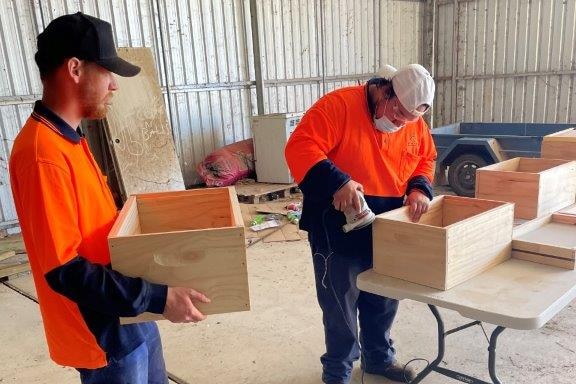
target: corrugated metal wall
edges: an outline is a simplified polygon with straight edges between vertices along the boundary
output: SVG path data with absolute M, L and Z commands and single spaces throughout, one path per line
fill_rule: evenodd
M 260 113 L 293 112 L 304 111 L 323 94 L 333 89 L 366 80 L 384 63 L 399 65 L 422 61 L 422 40 L 425 3 L 421 0 L 128 0 L 0 0 L 0 127 L 3 145 L 0 151 L 0 225 L 16 220 L 8 182 L 6 163 L 13 139 L 30 113 L 33 101 L 40 97 L 41 85 L 33 59 L 37 34 L 53 19 L 63 14 L 81 11 L 99 17 L 112 23 L 117 45 L 124 47 L 151 47 L 154 53 L 186 185 L 200 183 L 194 168 L 208 153 L 226 144 L 251 137 L 249 116 Z
M 257 14 L 261 21 L 259 33 L 264 87 L 264 109 L 267 113 L 304 111 L 323 94 L 337 88 L 364 81 L 384 63 L 391 63 L 398 66 L 422 60 L 422 32 L 424 18 L 422 1 L 365 0 L 361 1 L 350 0 L 316 1 L 296 0 L 282 1 L 258 1 Z
M 1 1 L 0 6 L 0 129 L 2 140 L 0 150 L 0 228 L 6 227 L 15 223 L 17 218 L 11 195 L 7 165 L 12 142 L 31 112 L 31 102 L 42 92 L 36 68 L 32 58 L 35 51 L 35 37 L 38 32 L 36 16 L 29 2 Z
M 457 122 L 576 122 L 576 0 L 437 0 L 437 35 L 435 75 L 438 87 L 434 120 L 436 126 Z
M 245 1 L 222 0 L 212 1 L 199 0 L 183 1 L 158 1 L 160 33 L 164 64 L 166 68 L 164 83 L 167 87 L 167 94 L 176 146 L 182 165 L 185 183 L 189 185 L 200 182 L 194 168 L 202 159 L 216 148 L 251 137 L 248 117 L 254 112 L 253 103 L 254 96 L 251 51 L 249 44 L 250 25 L 249 3 Z

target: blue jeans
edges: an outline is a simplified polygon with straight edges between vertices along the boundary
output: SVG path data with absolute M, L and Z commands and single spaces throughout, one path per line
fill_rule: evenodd
M 147 340 L 127 355 L 119 359 L 110 358 L 106 367 L 95 369 L 78 369 L 82 384 L 168 384 L 168 379 L 163 356 L 161 340 L 156 324 L 151 323 Z
M 384 369 L 395 361 L 395 351 L 390 335 L 390 330 L 398 308 L 398 301 L 361 291 L 355 286 L 358 274 L 372 267 L 372 255 L 370 251 L 340 251 L 327 248 L 324 239 L 315 242 L 311 239 L 311 243 L 318 301 L 323 312 L 326 352 L 321 358 L 323 366 L 322 382 L 329 384 L 349 384 L 354 361 L 360 357 L 359 341 L 362 347 L 362 363 L 365 368 L 372 370 Z M 360 331 L 358 340 L 358 320 L 360 324 Z

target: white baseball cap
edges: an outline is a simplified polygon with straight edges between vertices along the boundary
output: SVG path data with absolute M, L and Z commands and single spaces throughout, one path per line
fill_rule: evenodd
M 377 72 L 377 76 L 392 81 L 392 85 L 395 93 L 403 107 L 412 114 L 419 116 L 426 112 L 416 110 L 418 107 L 424 104 L 431 106 L 434 98 L 435 88 L 435 83 L 429 72 L 422 66 L 418 64 L 410 64 L 400 69 L 397 69 L 390 65 L 386 64 Z

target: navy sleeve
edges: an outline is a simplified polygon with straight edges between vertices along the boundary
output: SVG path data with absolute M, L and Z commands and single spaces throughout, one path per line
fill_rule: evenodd
M 433 198 L 433 190 L 431 184 L 425 176 L 416 176 L 409 180 L 406 194 L 410 193 L 412 189 L 416 189 L 422 191 L 431 201 Z
M 140 278 L 128 277 L 106 266 L 92 263 L 81 256 L 77 256 L 65 264 L 56 268 L 45 274 L 45 278 L 52 289 L 79 304 L 100 312 L 108 314 L 127 317 L 136 316 L 146 311 L 161 314 L 164 310 L 168 286 L 150 283 Z
M 335 192 L 337 191 L 351 179 L 350 176 L 340 170 L 329 160 L 322 160 L 314 165 L 306 174 L 299 187 L 304 196 L 312 201 L 325 201 L 327 198 L 331 200 Z

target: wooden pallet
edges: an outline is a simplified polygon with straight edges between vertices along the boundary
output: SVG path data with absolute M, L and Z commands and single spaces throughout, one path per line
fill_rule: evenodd
M 13 235 L 0 239 L 0 281 L 5 281 L 16 277 L 21 273 L 30 271 L 30 267 L 22 238 L 21 234 Z
M 0 281 L 8 280 L 13 276 L 21 273 L 30 271 L 30 266 L 28 262 L 26 262 L 19 264 L 15 264 L 4 267 L 0 267 Z
M 261 202 L 275 200 L 281 198 L 289 198 L 291 193 L 297 193 L 297 186 L 295 183 L 287 184 L 281 184 L 261 183 L 253 182 L 251 183 L 239 183 L 235 185 L 237 196 L 238 194 L 238 200 L 243 203 L 253 204 L 257 204 Z
M 26 272 L 30 270 L 30 266 L 27 259 L 27 255 L 24 253 L 16 253 L 13 249 L 12 250 L 0 252 L 0 281 L 8 280 L 13 276 L 23 272 Z

